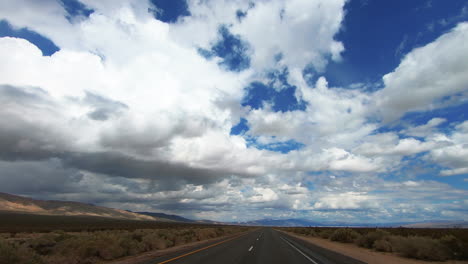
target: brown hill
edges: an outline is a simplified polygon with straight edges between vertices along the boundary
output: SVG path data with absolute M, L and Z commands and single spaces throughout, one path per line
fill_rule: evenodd
M 460 221 L 440 221 L 428 222 L 416 223 L 405 225 L 404 226 L 404 227 L 413 228 L 468 228 L 468 221 L 458 220 Z
M 11 212 L 18 212 L 35 214 L 48 215 L 80 216 L 94 216 L 114 218 L 118 219 L 137 220 L 151 220 L 166 221 L 168 220 L 149 216 L 126 211 L 87 204 L 78 202 L 66 201 L 44 200 L 38 200 L 34 199 L 0 192 L 0 211 Z

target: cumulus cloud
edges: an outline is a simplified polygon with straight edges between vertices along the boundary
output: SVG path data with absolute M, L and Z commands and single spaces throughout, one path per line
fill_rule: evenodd
M 468 61 L 464 58 L 464 54 L 468 53 L 467 46 L 462 44 L 468 40 L 468 23 L 460 23 L 451 31 L 443 35 L 431 43 L 419 48 L 413 50 L 405 56 L 400 64 L 393 72 L 386 74 L 383 78 L 385 87 L 374 95 L 376 102 L 376 108 L 385 121 L 392 121 L 398 118 L 406 112 L 411 111 L 421 111 L 439 108 L 448 104 L 458 103 L 465 98 L 467 89 L 466 84 L 468 80 Z
M 347 209 L 359 209 L 363 210 L 374 207 L 378 207 L 378 204 L 373 197 L 368 195 L 365 193 L 348 192 L 346 193 L 342 193 L 337 195 L 333 195 L 325 196 L 321 197 L 313 206 L 314 209 L 324 210 Z
M 366 115 L 368 110 L 366 106 L 370 97 L 367 94 L 356 91 L 337 88 L 329 88 L 326 80 L 323 76 L 318 79 L 314 87 L 310 87 L 303 81 L 302 77 L 296 76 L 298 79 L 299 97 L 308 104 L 305 111 L 274 112 L 269 108 L 258 109 L 250 111 L 246 118 L 251 127 L 250 133 L 253 135 L 265 134 L 282 138 L 289 138 L 318 147 L 328 147 L 330 146 L 348 148 L 354 144 L 360 138 L 370 133 L 376 128 L 376 124 L 368 122 Z
M 79 170 L 63 166 L 59 159 L 52 158 L 39 161 L 18 161 L 14 162 L 10 161 L 0 161 L 0 169 L 2 173 L 2 177 L 0 177 L 0 183 L 3 189 L 13 193 L 28 195 L 36 195 L 40 196 L 46 193 L 66 193 L 83 191 L 76 185 L 82 180 L 83 175 Z
M 252 4 L 248 1 L 236 0 L 238 1 L 188 1 L 189 10 L 192 16 L 185 18 L 176 26 L 171 31 L 177 39 L 182 39 L 186 42 L 206 48 L 215 39 L 218 26 L 222 24 L 231 25 L 233 33 L 238 34 L 250 44 L 253 50 L 252 59 L 252 66 L 258 70 L 268 69 L 275 64 L 275 58 L 278 54 L 282 54 L 284 59 L 283 63 L 292 68 L 303 69 L 306 65 L 311 64 L 319 71 L 323 71 L 327 63 L 327 56 L 331 55 L 334 60 L 339 60 L 341 52 L 344 51 L 344 46 L 341 42 L 334 40 L 334 36 L 340 28 L 344 15 L 343 9 L 345 0 L 325 1 L 321 0 L 307 1 L 302 0 L 286 1 L 260 1 Z M 238 10 L 246 14 L 240 21 L 236 14 Z M 197 32 L 197 34 L 187 34 L 191 32 Z
M 53 102 L 44 90 L 32 87 L 20 88 L 8 85 L 0 85 L 0 101 L 3 107 L 0 113 L 2 124 L 0 127 L 0 156 L 5 160 L 35 160 L 49 158 L 59 154 L 64 150 L 73 148 L 68 140 L 75 139 L 68 136 L 66 132 L 71 132 L 64 122 L 60 107 Z
M 465 174 L 468 172 L 468 168 L 466 164 L 468 164 L 468 122 L 466 121 L 457 125 L 455 128 L 454 132 L 447 138 L 453 143 L 449 146 L 442 148 L 435 149 L 431 151 L 429 157 L 435 162 L 445 167 L 440 173 L 443 176 L 448 176 L 460 174 Z
M 428 151 L 453 144 L 445 137 L 441 136 L 436 136 L 429 138 L 425 141 L 422 141 L 415 138 L 400 138 L 396 133 L 392 133 L 383 133 L 375 135 L 371 135 L 365 138 L 365 142 L 357 147 L 355 150 L 356 152 L 367 156 L 386 155 L 393 155 L 406 156 Z
M 423 125 L 407 127 L 398 132 L 379 132 L 379 128 L 410 111 L 423 111 L 465 100 L 468 66 L 464 58 L 468 27 L 465 22 L 427 45 L 409 52 L 393 72 L 384 76 L 384 88 L 376 92 L 330 86 L 324 76 L 314 82 L 304 80 L 303 69 L 312 67 L 320 76 L 330 61 L 339 62 L 345 45 L 333 37 L 339 32 L 344 15 L 344 0 L 284 1 L 188 1 L 189 15 L 169 24 L 156 19 L 147 8 L 155 8 L 149 2 L 128 0 L 81 1 L 92 14 L 80 14 L 72 19 L 64 6 L 57 1 L 20 0 L 9 3 L 0 2 L 0 19 L 5 19 L 16 28 L 26 27 L 52 40 L 61 49 L 50 56 L 43 56 L 41 50 L 25 39 L 6 37 L 0 38 L 0 171 L 0 184 L 6 191 L 22 194 L 36 194 L 42 198 L 79 200 L 132 210 L 160 210 L 225 220 L 247 220 L 258 218 L 260 208 L 264 217 L 270 215 L 294 216 L 306 212 L 325 218 L 354 217 L 352 210 L 368 209 L 368 217 L 381 218 L 419 212 L 410 204 L 415 200 L 422 202 L 429 197 L 421 192 L 440 192 L 442 202 L 459 199 L 464 194 L 449 186 L 404 177 L 400 183 L 386 179 L 401 164 L 403 157 L 428 152 L 424 158 L 442 166 L 441 176 L 467 173 L 468 122 L 452 125 L 455 130 L 445 134 L 437 128 L 450 122 L 442 118 L 433 118 Z M 268 102 L 256 109 L 241 105 L 247 88 L 253 81 L 264 81 L 270 71 L 286 71 L 285 80 L 272 82 L 273 88 L 280 92 L 288 84 L 295 89 L 295 98 L 305 106 L 299 110 L 276 112 Z M 260 144 L 278 145 L 293 140 L 302 147 L 286 153 L 257 148 L 248 141 L 253 138 Z M 239 42 L 231 48 L 238 53 L 225 55 L 211 50 L 226 39 L 226 34 Z M 231 135 L 231 129 L 243 117 L 248 128 L 242 135 Z M 419 196 L 396 205 L 394 210 L 379 207 L 394 203 L 402 194 L 411 197 L 415 192 Z M 240 56 L 248 62 L 239 69 L 228 67 Z M 201 49 L 209 50 L 213 55 L 210 60 L 200 54 Z M 435 212 L 439 209 L 425 201 L 424 206 Z M 414 92 L 416 96 L 400 96 L 408 91 Z M 31 179 L 37 179 L 38 185 L 28 185 Z
M 448 121 L 444 118 L 433 118 L 426 123 L 426 124 L 418 126 L 410 127 L 401 132 L 401 133 L 411 136 L 421 137 L 425 137 L 435 133 L 436 131 L 437 133 L 437 127 L 446 122 Z
M 301 69 L 310 63 L 319 71 L 323 71 L 328 61 L 324 55 L 331 54 L 333 60 L 340 60 L 340 54 L 344 49 L 344 45 L 333 38 L 338 31 L 344 16 L 343 7 L 346 2 L 341 0 L 331 1 L 310 1 L 295 0 L 291 1 L 260 1 L 252 8 L 248 10 L 246 15 L 239 24 L 234 26 L 234 31 L 240 33 L 253 47 L 255 51 L 252 61 L 253 66 L 261 69 L 271 67 L 274 63 L 275 55 L 283 54 L 283 63 L 289 67 Z

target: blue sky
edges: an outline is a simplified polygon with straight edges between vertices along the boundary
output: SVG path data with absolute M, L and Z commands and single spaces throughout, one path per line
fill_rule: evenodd
M 27 0 L 11 4 L 0 2 L 0 51 L 4 62 L 0 77 L 0 93 L 5 107 L 1 110 L 0 153 L 1 191 L 49 199 L 68 199 L 133 210 L 160 211 L 198 218 L 232 221 L 266 218 L 303 218 L 324 221 L 377 222 L 437 220 L 468 220 L 468 109 L 468 49 L 468 6 L 465 1 L 420 0 L 416 1 L 339 0 L 249 1 L 166 1 L 162 0 L 105 2 L 69 0 L 48 0 L 40 3 Z M 40 178 L 42 183 L 32 187 L 26 184 L 33 177 Z

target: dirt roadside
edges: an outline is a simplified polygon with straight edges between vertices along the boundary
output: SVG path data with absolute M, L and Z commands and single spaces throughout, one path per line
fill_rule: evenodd
M 209 239 L 185 244 L 168 248 L 167 249 L 150 251 L 139 255 L 126 257 L 116 260 L 105 262 L 102 263 L 109 264 L 133 264 L 140 263 L 151 260 L 158 257 L 183 251 L 187 251 L 198 247 L 207 246 L 213 243 L 227 239 L 232 238 L 246 234 L 251 231 L 247 231 L 249 232 L 245 232 Z
M 297 234 L 289 232 L 284 232 L 289 235 L 308 242 L 320 247 L 328 249 L 370 264 L 393 264 L 397 263 L 402 264 L 423 264 L 427 263 L 434 264 L 468 264 L 468 261 L 454 261 L 456 260 L 442 262 L 426 261 L 410 259 L 401 257 L 394 254 L 390 253 L 377 252 L 369 249 L 359 247 L 353 244 L 333 242 L 327 239 L 297 235 Z

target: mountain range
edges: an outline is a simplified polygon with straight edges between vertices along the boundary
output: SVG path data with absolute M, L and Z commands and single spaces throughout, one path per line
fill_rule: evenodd
M 235 223 L 240 225 L 263 226 L 270 226 L 293 227 L 307 227 L 311 226 L 318 227 L 397 227 L 420 228 L 468 228 L 468 221 L 459 220 L 455 221 L 434 221 L 412 222 L 391 222 L 369 223 L 357 223 L 343 222 L 333 221 L 323 222 L 313 221 L 305 219 L 263 219 L 259 220 L 245 222 L 241 222 Z
M 88 204 L 84 203 L 70 201 L 40 200 L 4 193 L 0 193 L 0 211 L 20 213 L 26 213 L 44 215 L 82 216 L 95 216 L 131 220 L 152 220 L 167 221 L 167 219 L 159 218 L 127 211 Z
M 150 212 L 135 212 L 141 215 L 145 215 L 153 217 L 159 219 L 163 219 L 175 221 L 180 222 L 194 223 L 197 222 L 197 221 L 180 216 L 176 215 L 162 213 Z
M 325 227 L 329 226 L 336 227 L 394 227 L 429 228 L 468 228 L 468 222 L 463 220 L 453 221 L 434 221 L 412 222 L 365 223 L 354 223 L 334 221 L 322 222 L 305 219 L 296 218 L 286 219 L 261 219 L 252 221 L 240 222 L 222 222 L 207 220 L 195 220 L 176 215 L 157 212 L 135 212 L 110 208 L 72 201 L 42 200 L 34 199 L 0 192 L 0 212 L 23 213 L 45 215 L 80 216 L 94 216 L 118 219 L 175 222 L 210 224 L 217 224 L 240 225 L 259 226 L 306 227 L 310 226 Z

